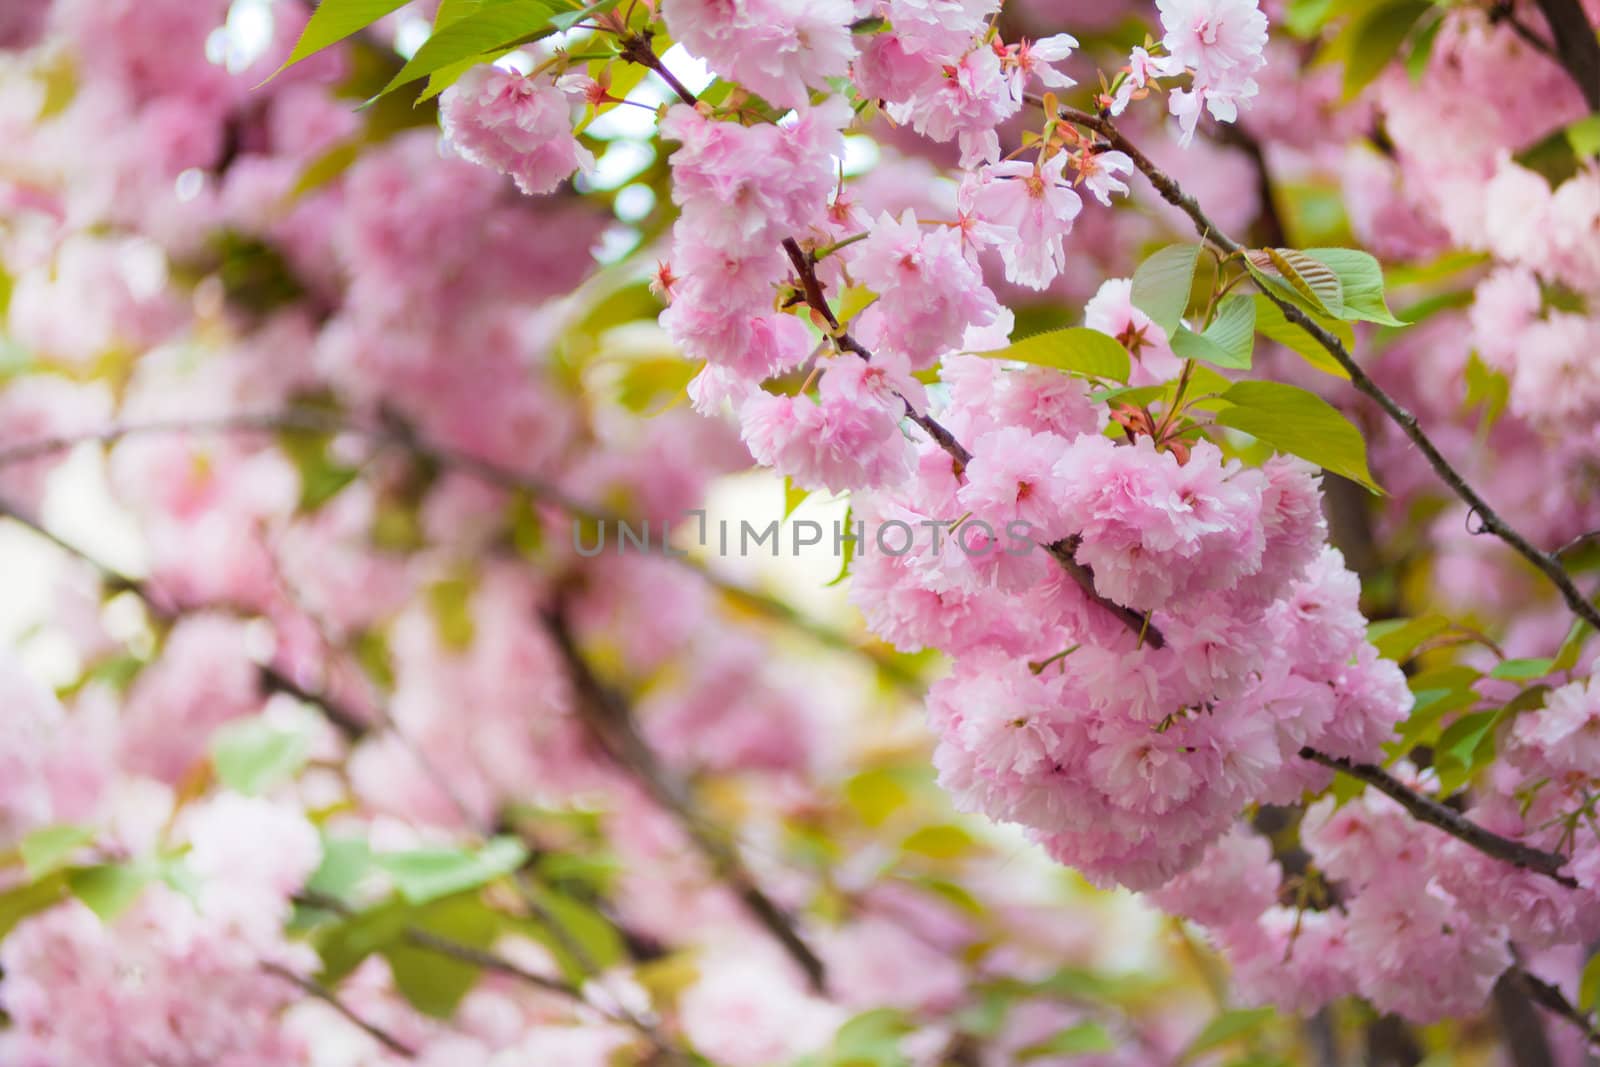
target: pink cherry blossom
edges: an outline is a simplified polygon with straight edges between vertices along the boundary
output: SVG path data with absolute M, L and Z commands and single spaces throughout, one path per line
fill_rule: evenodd
M 1057 154 L 1035 165 L 1019 161 L 1000 162 L 984 168 L 963 194 L 969 197 L 984 237 L 1001 248 L 1008 280 L 1037 289 L 1045 288 L 1065 267 L 1064 241 L 1083 205 L 1065 177 L 1066 156 Z
M 893 484 L 910 471 L 911 445 L 898 426 L 905 404 L 884 382 L 861 390 L 859 384 L 865 366 L 858 356 L 844 355 L 823 374 L 817 401 L 806 396 L 786 397 L 757 392 L 743 403 L 740 414 L 744 438 L 756 460 L 791 477 L 799 487 L 837 491 Z
M 941 354 L 959 347 L 968 329 L 992 324 L 1000 312 L 993 293 L 984 285 L 981 273 L 964 251 L 959 231 L 945 227 L 920 228 L 914 213 L 907 212 L 897 220 L 882 215 L 851 257 L 851 269 L 861 282 L 878 294 L 879 300 L 871 310 L 881 344 L 908 357 L 915 368 L 931 366 Z
M 440 97 L 440 114 L 446 137 L 464 158 L 512 176 L 520 190 L 533 196 L 552 192 L 576 170 L 589 170 L 595 164 L 592 154 L 572 135 L 572 125 L 582 101 L 555 85 L 484 63 L 468 71 Z
M 795 0 L 666 0 L 661 9 L 672 35 L 720 74 L 742 83 L 772 103 L 788 107 L 805 103 L 807 88 L 825 87 L 827 79 L 846 75 L 856 47 L 848 26 L 855 18 L 848 0 L 824 0 L 802 3 Z
M 1170 98 L 1170 110 L 1179 118 L 1185 144 L 1192 139 L 1202 106 L 1220 121 L 1231 122 L 1237 117 L 1237 105 L 1252 98 L 1259 89 L 1252 76 L 1265 62 L 1262 53 L 1267 41 L 1267 20 L 1258 7 L 1257 0 L 1157 0 L 1165 33 L 1162 42 L 1174 66 L 1193 71 L 1193 89 L 1174 92 Z

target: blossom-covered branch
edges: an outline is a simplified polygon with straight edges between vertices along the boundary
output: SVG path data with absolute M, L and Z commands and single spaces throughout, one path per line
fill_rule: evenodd
M 1384 390 L 1355 359 L 1341 341 L 1294 303 L 1268 289 L 1263 294 L 1278 307 L 1284 317 L 1308 334 L 1344 369 L 1354 387 L 1374 401 L 1416 446 L 1443 483 L 1472 509 L 1482 523 L 1482 532 L 1498 537 L 1542 573 L 1556 587 L 1570 611 L 1600 632 L 1600 610 L 1582 593 L 1555 554 L 1538 549 L 1490 505 L 1443 454 L 1420 425 L 1415 415 Z M 1227 255 L 1240 254 L 1246 249 L 1212 222 L 1198 203 L 1119 131 L 1110 119 L 1065 106 L 1059 111 L 1063 118 L 1104 136 L 1108 146 L 1126 155 L 1164 199 L 1190 217 L 1198 234 Z
M 1082 590 L 1089 599 L 1111 614 L 1152 648 L 1161 648 L 1165 642 L 1161 633 L 1148 617 L 1116 603 L 1096 590 L 1092 571 L 1074 558 L 1075 538 L 1069 537 L 1048 542 L 1043 547 Z M 841 326 L 826 297 L 816 273 L 816 258 L 804 251 L 793 238 L 784 238 L 783 246 L 796 272 L 807 305 L 827 323 L 831 336 L 840 349 L 870 361 L 873 354 Z M 903 394 L 897 394 L 904 405 L 905 414 L 951 457 L 954 473 L 961 478 L 973 456 L 952 433 L 931 416 L 921 411 Z
M 1491 832 L 1465 818 L 1452 809 L 1410 788 L 1381 767 L 1332 756 L 1306 746 L 1300 753 L 1303 758 L 1363 781 L 1397 802 L 1418 820 L 1443 831 L 1487 855 L 1515 866 L 1540 873 L 1569 888 L 1577 888 L 1578 882 L 1571 875 L 1560 872 L 1568 862 L 1566 857 L 1521 843 Z

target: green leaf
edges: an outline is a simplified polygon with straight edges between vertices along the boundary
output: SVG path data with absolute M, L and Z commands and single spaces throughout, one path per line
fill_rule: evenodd
M 1590 958 L 1584 967 L 1580 978 L 1577 1007 L 1583 1012 L 1591 1012 L 1600 1006 L 1600 953 Z
M 279 727 L 258 716 L 226 724 L 214 733 L 211 742 L 212 760 L 219 780 L 230 789 L 246 795 L 258 795 L 291 778 L 303 767 L 310 752 L 310 739 L 302 732 Z
M 1477 353 L 1473 352 L 1469 357 L 1465 371 L 1466 394 L 1465 405 L 1468 410 L 1482 406 L 1484 426 L 1492 426 L 1509 402 L 1510 383 L 1505 374 L 1487 366 Z
M 1347 321 L 1360 320 L 1388 326 L 1403 326 L 1408 324 L 1393 315 L 1386 303 L 1382 270 L 1377 260 L 1367 252 L 1345 248 L 1313 248 L 1305 251 L 1304 255 L 1325 266 L 1337 276 L 1342 290 L 1343 312 L 1337 316 Z
M 321 863 L 306 885 L 309 891 L 347 901 L 374 868 L 372 852 L 367 840 L 357 837 L 324 837 Z
M 1408 681 L 1413 699 L 1410 714 L 1399 728 L 1396 753 L 1410 752 L 1411 746 L 1434 735 L 1434 729 L 1446 714 L 1475 708 L 1483 700 L 1471 686 L 1482 676 L 1471 667 L 1457 666 L 1422 673 Z
M 1135 387 L 1127 386 L 1092 391 L 1088 398 L 1095 403 L 1114 403 L 1136 406 L 1142 406 L 1166 395 L 1171 391 L 1167 384 Z
M 1248 381 L 1234 384 L 1221 398 L 1228 403 L 1214 416 L 1219 424 L 1243 431 L 1279 451 L 1300 457 L 1361 484 L 1376 494 L 1383 493 L 1368 469 L 1365 444 L 1358 429 L 1326 401 L 1303 389 L 1276 382 Z
M 35 882 L 66 866 L 69 859 L 73 854 L 94 841 L 97 831 L 92 827 L 64 824 L 39 829 L 25 836 L 19 844 L 19 851 L 28 877 Z
M 1451 624 L 1447 618 L 1438 614 L 1430 614 L 1409 619 L 1393 619 L 1371 624 L 1368 629 L 1368 640 L 1372 642 L 1381 656 L 1402 663 L 1411 658 L 1417 648 L 1425 642 L 1448 629 Z
M 1227 297 L 1221 302 L 1214 320 L 1203 332 L 1203 336 L 1228 352 L 1233 359 L 1237 369 L 1248 369 L 1251 359 L 1255 325 L 1255 305 L 1251 295 L 1235 294 Z
M 881 826 L 896 812 L 911 802 L 911 793 L 900 780 L 900 775 L 890 768 L 876 768 L 860 772 L 845 783 L 844 796 L 860 820 L 870 827 Z
M 480 57 L 494 50 L 508 47 L 551 30 L 550 21 L 558 8 L 544 0 L 506 0 L 467 15 L 434 33 L 390 81 L 378 95 L 384 95 L 408 83 L 430 75 L 450 65 Z
M 1522 658 L 1505 660 L 1492 669 L 1489 676 L 1497 679 L 1517 681 L 1529 681 L 1545 677 L 1555 670 L 1555 660 L 1550 658 Z
M 598 851 L 548 852 L 537 856 L 536 870 L 540 878 L 552 884 L 576 884 L 598 894 L 608 894 L 616 878 L 624 870 L 621 862 L 615 855 Z
M 428 586 L 425 592 L 441 641 L 448 649 L 461 652 L 473 644 L 476 633 L 472 610 L 472 601 L 476 585 L 468 575 L 443 579 Z
M 1113 973 L 1066 965 L 1036 984 L 1040 993 L 1072 1000 L 1089 1000 L 1111 1002 L 1131 1002 L 1149 995 L 1157 983 L 1145 974 L 1135 972 Z
M 405 5 L 409 0 L 321 0 L 309 19 L 289 57 L 280 71 L 356 33 Z
M 1435 736 L 1435 731 L 1443 716 L 1477 707 L 1481 702 L 1481 697 L 1469 687 L 1444 685 L 1429 688 L 1412 683 L 1414 705 L 1410 714 L 1398 729 L 1397 740 L 1385 748 L 1392 755 L 1403 755 L 1417 744 L 1426 742 Z
M 1185 1060 L 1258 1030 L 1276 1016 L 1272 1008 L 1231 1009 L 1215 1017 L 1190 1044 L 1179 1059 Z
M 1576 666 L 1591 632 L 1588 623 L 1580 619 L 1575 621 L 1559 649 L 1552 665 L 1554 670 L 1560 671 L 1571 670 Z
M 551 17 L 551 22 L 556 28 L 563 31 L 568 30 L 578 23 L 595 15 L 612 10 L 618 5 L 619 0 L 599 0 L 579 10 L 562 12 Z
M 400 894 L 413 904 L 420 904 L 481 886 L 518 868 L 528 859 L 527 848 L 517 838 L 502 836 L 494 839 L 476 852 L 443 848 L 429 848 L 373 855 L 373 862 L 391 875 Z
M 1296 37 L 1307 39 L 1316 35 L 1331 15 L 1335 13 L 1335 0 L 1289 0 L 1285 7 L 1284 16 L 1284 27 Z
M 832 1048 L 833 1058 L 827 1062 L 843 1067 L 847 1065 L 868 1064 L 884 1067 L 899 1067 L 905 1060 L 899 1044 L 914 1028 L 901 1011 L 889 1008 L 871 1010 L 844 1023 L 836 1033 Z
M 1052 368 L 1089 377 L 1126 382 L 1132 365 L 1127 351 L 1115 338 L 1086 327 L 1072 327 L 1038 334 L 1020 340 L 1003 349 L 973 353 L 988 358 L 1015 361 Z
M 1600 114 L 1592 114 L 1569 125 L 1565 131 L 1565 135 L 1575 154 L 1581 159 L 1585 159 L 1600 155 Z
M 951 823 L 924 827 L 912 833 L 901 844 L 902 851 L 926 856 L 936 859 L 952 859 L 972 853 L 977 843 L 969 832 Z
M 687 386 L 701 368 L 701 364 L 674 355 L 663 358 L 629 359 L 616 381 L 616 397 L 619 404 L 636 414 L 656 414 L 685 397 Z
M 1445 22 L 1443 11 L 1439 10 L 1427 17 L 1425 24 L 1411 33 L 1411 46 L 1408 51 L 1404 63 L 1407 74 L 1413 83 L 1420 82 L 1426 71 L 1436 39 Z
M 1408 680 L 1408 685 L 1421 703 L 1423 693 L 1434 690 L 1456 691 L 1469 689 L 1484 676 L 1476 669 L 1463 663 L 1426 671 L 1416 675 Z
M 302 172 L 287 196 L 286 201 L 292 203 L 307 194 L 331 182 L 345 172 L 359 159 L 366 140 L 359 135 L 339 141 L 311 161 Z
M 1345 63 L 1343 89 L 1345 101 L 1352 99 L 1382 71 L 1398 53 L 1417 21 L 1430 10 L 1431 5 L 1423 0 L 1405 0 L 1400 3 L 1381 4 L 1369 11 L 1356 22 L 1352 28 Z
M 784 484 L 784 508 L 783 517 L 786 521 L 800 505 L 810 494 L 810 490 L 803 489 L 795 486 L 791 477 L 785 475 Z
M 1158 251 L 1141 263 L 1132 277 L 1131 300 L 1135 307 L 1143 311 L 1170 336 L 1178 327 L 1188 306 L 1200 250 L 1199 245 L 1172 245 Z
M 103 921 L 111 922 L 132 905 L 156 872 L 150 865 L 140 863 L 130 864 L 109 864 L 73 870 L 67 873 L 67 883 L 71 891 Z
M 1294 351 L 1317 369 L 1348 381 L 1348 372 L 1311 334 L 1286 318 L 1281 308 L 1263 293 L 1253 296 L 1256 311 L 1255 330 L 1265 337 Z M 1354 349 L 1354 335 L 1350 325 L 1339 320 L 1316 316 L 1316 321 L 1340 340 L 1348 351 Z
M 1337 274 L 1329 267 L 1297 249 L 1248 249 L 1242 258 L 1246 268 L 1259 285 L 1317 315 L 1335 318 L 1344 318 L 1344 302 L 1342 284 Z
M 1015 1055 L 1018 1062 L 1026 1062 L 1050 1056 L 1063 1056 L 1112 1051 L 1117 1047 L 1111 1036 L 1101 1024 L 1090 1021 L 1081 1023 L 1062 1031 L 1043 1041 L 1023 1048 Z
M 856 539 L 852 536 L 847 540 L 842 540 L 841 551 L 842 558 L 840 570 L 832 580 L 826 583 L 826 587 L 832 587 L 840 585 L 849 575 L 856 552 Z M 848 508 L 842 521 L 845 535 L 853 535 L 854 531 L 853 508 Z
M 1194 359 L 1227 369 L 1245 370 L 1250 368 L 1255 326 L 1255 305 L 1251 296 L 1237 294 L 1227 298 L 1222 304 L 1215 319 L 1203 333 L 1197 334 L 1181 326 L 1171 336 L 1171 346 L 1175 354 L 1184 359 Z
M 1436 752 L 1449 757 L 1470 771 L 1478 765 L 1474 755 L 1490 736 L 1502 713 L 1497 709 L 1465 715 L 1455 721 L 1442 732 L 1435 747 Z
M 358 967 L 366 958 L 382 950 L 402 936 L 417 910 L 401 899 L 394 898 L 328 926 L 317 933 L 314 940 L 317 951 L 323 962 L 320 977 L 328 984 L 335 984 Z
M 493 53 L 485 55 L 475 54 L 444 66 L 429 74 L 428 84 L 421 95 L 420 100 L 431 99 L 455 83 L 467 70 L 481 62 L 491 62 L 500 57 L 501 50 L 496 49 Z M 437 34 L 445 28 L 479 12 L 483 8 L 503 3 L 508 0 L 442 0 L 434 21 L 433 33 Z
M 301 482 L 301 496 L 298 507 L 301 512 L 314 511 L 336 495 L 355 480 L 359 473 L 357 469 L 337 462 L 330 453 L 332 435 L 323 433 L 294 433 L 286 432 L 279 435 L 279 445 L 298 471 Z
M 553 930 L 540 919 L 522 925 L 524 931 L 545 945 L 570 980 L 581 984 L 588 976 L 586 961 L 572 954 L 571 945 L 576 944 L 586 959 L 603 970 L 621 963 L 626 957 L 627 948 L 615 926 L 593 907 L 569 895 L 538 885 L 529 885 L 527 890 L 557 930 Z
M 1578 173 L 1580 161 L 1564 128 L 1556 130 L 1529 146 L 1514 154 L 1513 159 L 1517 164 L 1542 176 L 1553 187 L 1557 187 Z
M 0 938 L 4 938 L 21 921 L 60 902 L 68 893 L 67 876 L 62 872 L 58 871 L 41 880 L 27 882 L 0 893 Z
M 481 969 L 457 958 L 412 943 L 403 935 L 381 948 L 381 954 L 388 964 L 398 990 L 412 1006 L 422 1013 L 438 1018 L 449 1018 L 480 977 Z M 454 943 L 481 950 L 490 948 L 506 925 L 505 918 L 474 896 L 462 896 L 439 901 L 413 915 L 409 925 Z

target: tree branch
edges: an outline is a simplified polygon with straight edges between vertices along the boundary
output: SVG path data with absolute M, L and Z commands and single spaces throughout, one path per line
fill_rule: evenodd
M 1528 975 L 1519 969 L 1512 969 L 1501 975 L 1493 988 L 1492 997 L 1493 1012 L 1513 1067 L 1556 1067 L 1543 1022 L 1532 1006 L 1532 999 L 1527 987 Z
M 1262 293 L 1282 311 L 1283 315 L 1318 342 L 1345 370 L 1355 388 L 1376 402 L 1388 418 L 1404 432 L 1446 486 L 1480 516 L 1482 531 L 1498 537 L 1542 573 L 1557 588 L 1570 611 L 1600 631 L 1600 611 L 1584 596 L 1555 556 L 1537 548 L 1503 518 L 1460 474 L 1421 428 L 1415 416 L 1380 387 L 1357 362 L 1342 342 L 1294 303 L 1265 288 Z M 1242 253 L 1245 249 L 1213 223 L 1194 199 L 1127 139 L 1109 119 L 1065 106 L 1059 110 L 1062 118 L 1101 134 L 1116 149 L 1125 153 L 1164 199 L 1188 215 L 1200 235 L 1226 254 Z
M 1600 40 L 1578 0 L 1535 0 L 1552 31 L 1556 57 L 1578 87 L 1592 112 L 1600 112 Z
M 1582 1030 L 1591 1049 L 1600 1049 L 1600 1031 L 1595 1026 L 1591 1016 L 1581 1011 L 1569 1001 L 1559 988 L 1526 971 L 1518 971 L 1531 999 L 1541 1007 Z
M 733 849 L 707 829 L 686 790 L 659 765 L 653 752 L 638 733 L 624 696 L 597 677 L 578 645 L 561 604 L 544 613 L 544 625 L 565 664 L 576 695 L 580 717 L 594 742 L 618 767 L 633 776 L 655 802 L 672 815 L 719 879 L 727 883 L 752 917 L 783 947 L 817 993 L 825 992 L 825 967 L 820 958 L 799 933 L 795 920 L 765 894 Z
M 1536 51 L 1550 58 L 1560 62 L 1553 45 L 1541 37 L 1530 27 L 1518 17 L 1516 10 L 1516 0 L 1495 0 L 1486 13 L 1491 25 L 1504 24 Z
M 1076 538 L 1065 538 L 1042 546 L 1063 568 L 1090 600 L 1110 612 L 1147 644 L 1158 649 L 1164 646 L 1163 635 L 1146 617 L 1103 596 L 1095 588 L 1092 570 L 1075 560 Z M 783 240 L 782 245 L 795 269 L 805 301 L 829 326 L 831 336 L 840 349 L 857 355 L 870 362 L 873 354 L 842 327 L 831 308 L 817 276 L 815 259 L 791 237 Z M 951 457 L 956 476 L 961 477 L 972 458 L 971 454 L 950 431 L 932 417 L 917 411 L 906 396 L 896 394 L 901 399 L 908 417 Z
M 697 103 L 697 96 L 683 84 L 654 52 L 650 43 L 651 37 L 646 33 L 627 33 L 625 25 L 619 20 L 609 16 L 596 21 L 605 27 L 609 17 L 614 33 L 620 28 L 621 47 L 618 55 L 625 60 L 644 66 L 658 75 L 682 101 L 692 107 Z
M 1439 802 L 1412 790 L 1379 766 L 1354 762 L 1346 758 L 1332 756 L 1305 746 L 1299 753 L 1301 757 L 1362 781 L 1395 800 L 1415 818 L 1456 838 L 1485 854 L 1519 868 L 1542 874 L 1569 888 L 1578 888 L 1576 879 L 1560 872 L 1568 861 L 1566 857 L 1529 846 L 1489 831 Z

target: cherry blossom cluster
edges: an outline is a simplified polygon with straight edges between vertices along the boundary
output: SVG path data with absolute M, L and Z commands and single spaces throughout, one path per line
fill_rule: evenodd
M 1397 668 L 1366 645 L 1356 583 L 1326 539 L 1315 478 L 1298 460 L 1274 459 L 1259 470 L 1245 469 L 1202 440 L 1181 461 L 1146 437 L 1120 445 L 1099 432 L 1099 416 L 1080 386 L 1051 372 L 1011 369 L 973 356 L 951 362 L 952 401 L 940 421 L 973 443 L 973 459 L 959 478 L 934 444 L 922 445 L 916 475 L 906 486 L 854 498 L 857 513 L 920 522 L 953 514 L 995 529 L 1020 518 L 1039 544 L 1066 545 L 1093 576 L 1094 600 L 1051 555 L 945 553 L 858 561 L 852 595 L 876 631 L 903 648 L 939 647 L 953 656 L 952 673 L 930 692 L 930 718 L 941 739 L 934 763 L 962 807 L 1025 826 L 1055 856 L 1099 881 L 1151 889 L 1187 868 L 1248 803 L 1289 803 L 1327 784 L 1327 774 L 1297 757 L 1305 745 L 1361 760 L 1372 758 L 1411 702 Z M 1139 613 L 1143 634 L 1107 609 L 1106 600 Z
M 1198 866 L 1152 895 L 1160 907 L 1202 923 L 1232 962 L 1241 990 L 1253 1000 L 1308 1014 L 1339 997 L 1357 994 L 1420 1023 L 1476 1012 L 1517 955 L 1539 957 L 1600 935 L 1599 837 L 1592 828 L 1594 789 L 1600 777 L 1600 693 L 1591 679 L 1552 690 L 1544 706 L 1524 713 L 1508 732 L 1506 750 L 1466 814 L 1472 821 L 1519 842 L 1567 856 L 1577 887 L 1491 857 L 1414 819 L 1393 800 L 1370 790 L 1342 806 L 1327 796 L 1306 810 L 1298 834 L 1316 873 L 1289 886 L 1267 840 L 1237 828 L 1210 847 Z M 1408 783 L 1425 794 L 1436 788 L 1432 775 L 1409 768 Z

